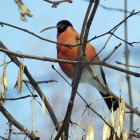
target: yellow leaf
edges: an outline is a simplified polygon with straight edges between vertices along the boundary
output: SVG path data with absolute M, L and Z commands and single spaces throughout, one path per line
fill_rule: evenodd
M 94 140 L 94 129 L 92 124 L 90 124 L 88 128 L 88 130 L 86 140 Z
M 123 140 L 128 140 L 128 135 L 126 130 L 124 133 L 123 131 L 123 136 L 122 134 Z
M 121 100 L 118 111 L 116 119 L 116 128 L 117 136 L 120 138 L 123 132 L 124 126 L 125 110 L 125 103 L 123 99 L 121 99 Z
M 16 83 L 14 87 L 17 87 L 18 91 L 18 93 L 21 93 L 22 91 L 22 83 L 23 79 L 24 69 L 25 66 L 21 64 L 18 72 L 18 77 Z
M 1 98 L 4 98 L 2 99 L 6 98 L 6 93 L 8 86 L 8 82 L 6 74 L 6 65 L 7 67 L 6 62 L 6 56 L 4 59 L 3 66 L 3 70 L 1 78 L 1 82 L 0 80 L 1 84 Z M 3 103 L 6 101 L 4 100 L 2 101 L 0 102 Z
M 109 140 L 109 139 L 111 135 L 111 130 L 109 126 L 105 123 L 104 122 L 103 131 L 103 140 Z
M 110 114 L 110 122 L 112 127 L 115 127 L 115 121 L 113 108 L 112 107 Z

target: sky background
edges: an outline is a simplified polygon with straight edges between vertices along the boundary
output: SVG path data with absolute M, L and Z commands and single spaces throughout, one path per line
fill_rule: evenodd
M 49 30 L 44 33 L 39 33 L 43 28 L 56 25 L 58 21 L 65 19 L 71 22 L 76 30 L 80 33 L 83 21 L 88 4 L 88 2 L 83 0 L 74 0 L 72 4 L 66 3 L 62 3 L 56 8 L 52 8 L 50 4 L 41 0 L 36 1 L 32 0 L 23 0 L 24 4 L 28 7 L 33 15 L 33 17 L 28 17 L 26 22 L 20 20 L 19 12 L 17 6 L 14 1 L 8 1 L 0 0 L 0 22 L 4 22 L 24 28 L 48 39 L 56 41 L 56 29 Z M 38 81 L 45 80 L 49 80 L 53 79 L 59 81 L 56 83 L 41 84 L 41 88 L 52 106 L 60 122 L 62 120 L 65 113 L 68 101 L 71 93 L 71 89 L 55 71 L 50 67 L 52 65 L 67 78 L 70 83 L 71 81 L 62 72 L 58 64 L 50 62 L 43 62 L 35 60 L 21 59 L 21 60 L 28 68 L 33 77 Z M 5 26 L 0 28 L 0 40 L 6 45 L 9 50 L 26 54 L 56 58 L 56 45 L 39 39 L 29 34 L 10 27 Z M 106 32 L 112 28 L 124 18 L 124 13 L 116 11 L 106 10 L 100 7 L 99 6 L 97 12 L 89 33 L 89 39 L 95 36 Z M 29 99 L 14 101 L 7 101 L 5 105 L 6 108 L 15 118 L 29 129 L 32 130 L 31 119 L 31 98 L 27 98 Z M 116 95 L 121 95 L 128 102 L 129 102 L 127 90 L 127 84 L 125 78 L 125 74 L 108 68 L 103 67 L 106 74 L 107 81 L 110 88 Z M 106 107 L 103 100 L 95 102 L 97 99 L 101 99 L 101 97 L 96 89 L 86 84 L 80 84 L 78 90 L 88 103 L 94 102 L 93 106 L 102 116 L 108 116 L 109 112 Z M 40 105 L 36 102 L 36 127 L 42 140 L 49 139 L 54 128 L 48 113 L 42 115 Z M 139 29 L 140 21 L 140 15 L 132 16 L 128 21 L 128 42 L 140 41 Z M 17 79 L 18 67 L 11 63 L 10 63 L 7 68 L 8 86 L 7 97 L 17 97 L 17 91 L 13 88 Z M 139 78 L 131 76 L 133 100 L 134 102 L 134 106 L 140 108 L 140 93 Z M 103 122 L 94 114 L 89 111 L 82 119 L 85 126 L 88 126 L 90 119 L 93 123 L 96 131 L 103 126 Z M 79 121 L 82 114 L 85 108 L 84 104 L 77 95 L 75 102 L 76 102 L 72 117 L 73 121 Z M 140 55 L 139 54 L 139 44 L 132 46 L 134 47 L 129 46 L 130 52 L 130 64 L 139 66 Z M 115 62 L 116 60 L 119 61 L 124 62 L 124 43 L 113 55 L 107 62 L 118 66 Z M 122 42 L 114 37 L 112 37 L 106 47 L 99 56 L 102 59 L 117 45 Z M 100 3 L 108 7 L 124 9 L 124 1 L 120 0 L 101 0 Z M 108 38 L 108 34 L 107 36 L 97 39 L 90 43 L 94 46 L 97 52 L 102 48 Z M 7 120 L 0 113 L 0 135 L 6 137 L 5 131 L 8 127 L 6 124 Z M 140 10 L 140 0 L 128 0 L 128 10 L 131 11 L 135 9 L 135 11 Z M 115 32 L 119 37 L 124 38 L 124 25 L 121 25 L 119 29 Z M 138 128 L 140 124 L 140 120 L 136 115 L 134 118 L 134 129 Z M 25 85 L 23 83 L 23 91 L 20 96 L 22 96 L 30 94 Z M 0 53 L 0 64 L 2 64 L 4 56 L 3 53 Z M 126 116 L 126 126 L 128 126 L 129 119 L 129 115 Z M 133 71 L 140 72 L 140 69 L 129 69 Z M 95 133 L 96 138 L 100 139 L 100 137 Z M 2 72 L 2 67 L 0 67 L 0 75 Z M 13 136 L 13 139 L 17 139 L 17 136 Z M 23 79 L 27 79 L 25 75 Z M 19 140 L 23 138 L 19 136 Z M 124 68 L 123 66 L 119 66 L 120 67 Z M 37 99 L 41 102 L 39 98 Z

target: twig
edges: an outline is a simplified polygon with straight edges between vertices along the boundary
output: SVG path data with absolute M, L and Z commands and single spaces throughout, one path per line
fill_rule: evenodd
M 108 55 L 101 61 L 105 61 L 104 62 L 111 57 L 114 52 L 123 44 L 121 43 L 118 44 L 118 45 L 114 47 L 114 48 L 109 55 Z
M 131 17 L 140 13 L 140 11 L 136 12 L 133 11 L 129 14 L 131 15 L 129 15 L 124 19 L 120 22 L 107 32 L 103 34 L 96 36 L 88 40 L 87 42 L 89 42 L 96 39 L 106 35 L 109 34 L 111 34 L 113 30 L 114 30 L 119 26 L 122 24 Z M 137 42 L 132 42 L 134 43 L 128 43 L 132 45 Z M 122 39 L 122 41 L 123 41 L 123 40 Z
M 113 36 L 127 44 L 131 46 L 133 46 L 133 44 L 138 43 L 140 42 L 134 42 L 136 43 L 132 42 L 128 42 L 128 41 L 121 38 L 113 33 L 111 33 Z
M 44 1 L 52 4 L 52 8 L 56 8 L 60 3 L 69 2 L 67 3 L 72 3 L 72 0 L 64 0 L 56 1 L 46 0 L 42 0 Z
M 1 24 L 3 28 L 3 24 L 4 25 L 20 30 L 23 31 L 32 35 L 42 40 L 52 43 L 65 46 L 66 47 L 72 47 L 79 46 L 77 44 L 73 45 L 66 44 L 62 44 L 58 42 L 53 41 L 42 37 L 26 29 L 16 26 L 3 22 L 0 22 L 0 26 Z M 134 12 L 131 12 L 131 14 L 120 22 L 118 24 L 108 31 L 100 35 L 94 37 L 88 40 L 87 42 L 89 42 L 96 39 L 104 36 L 108 34 L 111 34 L 114 29 L 115 29 L 123 23 L 124 23 L 124 21 L 131 17 L 140 13 L 140 11 L 136 12 L 132 11 Z M 134 45 L 132 44 L 140 43 L 140 40 L 139 42 L 134 41 L 134 42 L 128 44 Z M 78 44 L 81 45 L 83 45 L 83 43 Z
M 115 8 L 104 6 L 103 4 L 99 4 L 99 8 L 100 7 L 106 10 L 115 11 L 126 13 L 128 13 L 128 14 L 132 12 L 124 9 L 116 8 Z M 139 15 L 139 14 L 138 13 L 138 15 Z
M 0 104 L 0 110 L 3 115 L 8 119 L 8 121 L 12 122 L 13 125 L 19 129 L 19 130 L 24 131 L 26 130 L 26 134 L 30 139 L 35 140 L 39 140 L 40 138 L 35 136 L 35 135 L 21 124 L 16 120 L 15 119 L 4 107 Z
M 122 65 L 129 67 L 138 68 L 140 68 L 140 66 L 138 66 L 127 64 L 123 63 L 119 61 L 115 61 L 117 64 Z
M 55 80 L 47 80 L 45 81 L 36 81 L 37 84 L 42 84 L 47 83 L 58 82 Z M 23 80 L 23 82 L 29 83 L 31 82 L 27 80 Z
M 23 99 L 30 97 L 34 97 L 34 98 L 39 96 L 35 95 L 27 95 L 25 96 L 24 96 L 16 98 L 7 98 L 3 99 L 5 98 L 0 99 L 1 100 L 11 100 L 11 101 Z
M 0 22 L 0 25 L 5 25 L 19 30 L 23 31 L 36 37 L 42 40 L 52 43 L 65 46 L 68 47 L 70 47 L 70 45 L 66 44 L 62 44 L 48 39 L 42 37 L 26 29 L 16 26 L 3 22 Z
M 5 62 L 6 64 L 7 65 L 11 63 L 11 61 L 7 61 L 9 62 Z M 4 65 L 5 64 L 1 64 L 0 67 Z
M 0 137 L 1 139 L 4 140 L 8 140 L 8 139 L 1 136 Z

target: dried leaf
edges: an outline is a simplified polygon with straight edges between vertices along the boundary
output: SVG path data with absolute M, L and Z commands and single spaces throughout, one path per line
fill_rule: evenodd
M 6 58 L 4 58 L 3 66 L 3 70 L 1 78 L 1 98 L 6 98 L 6 93 L 8 86 L 8 82 L 6 74 L 6 65 L 7 67 L 6 62 Z M 3 103 L 4 103 L 4 101 L 0 102 Z
M 31 14 L 29 9 L 25 6 L 21 0 L 15 0 L 15 1 L 17 4 L 20 12 L 21 18 L 21 20 L 26 21 L 26 16 L 25 18 L 26 15 L 30 17 L 32 17 L 32 14 Z
M 113 108 L 112 107 L 110 114 L 110 123 L 112 127 L 115 127 L 115 120 Z
M 105 123 L 104 122 L 103 131 L 103 140 L 109 140 L 109 139 L 111 135 L 111 130 L 109 126 Z M 105 118 L 105 120 L 106 120 L 106 119 Z
M 42 98 L 42 113 L 43 115 L 46 111 L 46 107 L 44 101 L 44 95 Z
M 124 126 L 125 110 L 125 103 L 123 99 L 121 99 L 121 102 L 119 107 L 118 112 L 116 119 L 116 128 L 117 136 L 120 138 L 123 132 Z
M 123 131 L 122 138 L 124 140 L 128 140 L 128 135 L 126 130 L 124 133 Z
M 19 93 L 23 92 L 22 91 L 22 83 L 23 79 L 24 69 L 25 66 L 21 64 L 18 72 L 18 77 L 16 83 L 14 87 L 15 89 L 17 86 L 18 92 Z
M 94 131 L 93 124 L 91 124 L 88 126 L 88 130 L 86 140 L 94 140 Z

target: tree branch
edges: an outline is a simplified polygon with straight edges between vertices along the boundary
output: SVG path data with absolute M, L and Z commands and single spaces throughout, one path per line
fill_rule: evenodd
M 82 64 L 80 65 L 84 64 L 97 65 L 101 65 L 112 69 L 117 70 L 121 72 L 127 73 L 136 77 L 140 77 L 140 73 L 135 72 L 121 68 L 107 63 L 103 61 L 98 62 L 88 61 L 73 61 L 67 60 L 57 59 L 46 57 L 41 57 L 37 56 L 29 55 L 18 53 L 13 52 L 3 48 L 3 45 L 1 41 L 0 44 L 0 51 L 6 53 L 8 55 L 12 55 L 17 57 L 24 58 L 39 60 L 45 61 L 54 62 L 73 64 L 80 64 L 78 65 Z
M 30 131 L 21 124 L 16 120 L 14 118 L 0 103 L 0 110 L 3 115 L 8 119 L 8 121 L 12 122 L 12 124 L 18 128 L 18 129 L 22 131 L 26 131 L 26 135 L 32 140 L 39 140 L 40 138 L 35 136 L 33 132 L 31 131 Z
M 36 82 L 33 78 L 31 74 L 29 72 L 26 66 L 25 65 L 24 72 L 25 74 L 29 80 L 31 84 L 37 92 L 41 99 L 43 100 L 48 111 L 55 126 L 57 131 L 58 131 L 60 127 L 58 123 L 57 119 L 52 109 L 52 108 L 49 103 L 44 94 L 41 90 L 37 83 Z M 7 54 L 13 63 L 14 62 L 19 68 L 21 65 L 24 65 L 16 58 L 17 57 L 9 54 Z M 5 45 L 1 42 L 0 43 L 0 48 L 2 48 L 6 50 L 8 50 Z
M 1 99 L 0 97 L 0 100 L 9 100 L 14 101 L 15 100 L 24 99 L 30 97 L 34 97 L 34 98 L 39 96 L 35 95 L 27 95 L 25 96 L 24 96 L 16 98 L 3 98 Z
M 56 1 L 46 0 L 42 0 L 44 1 L 52 4 L 52 8 L 56 8 L 60 3 L 69 2 L 67 3 L 72 3 L 72 0 L 62 0 Z

